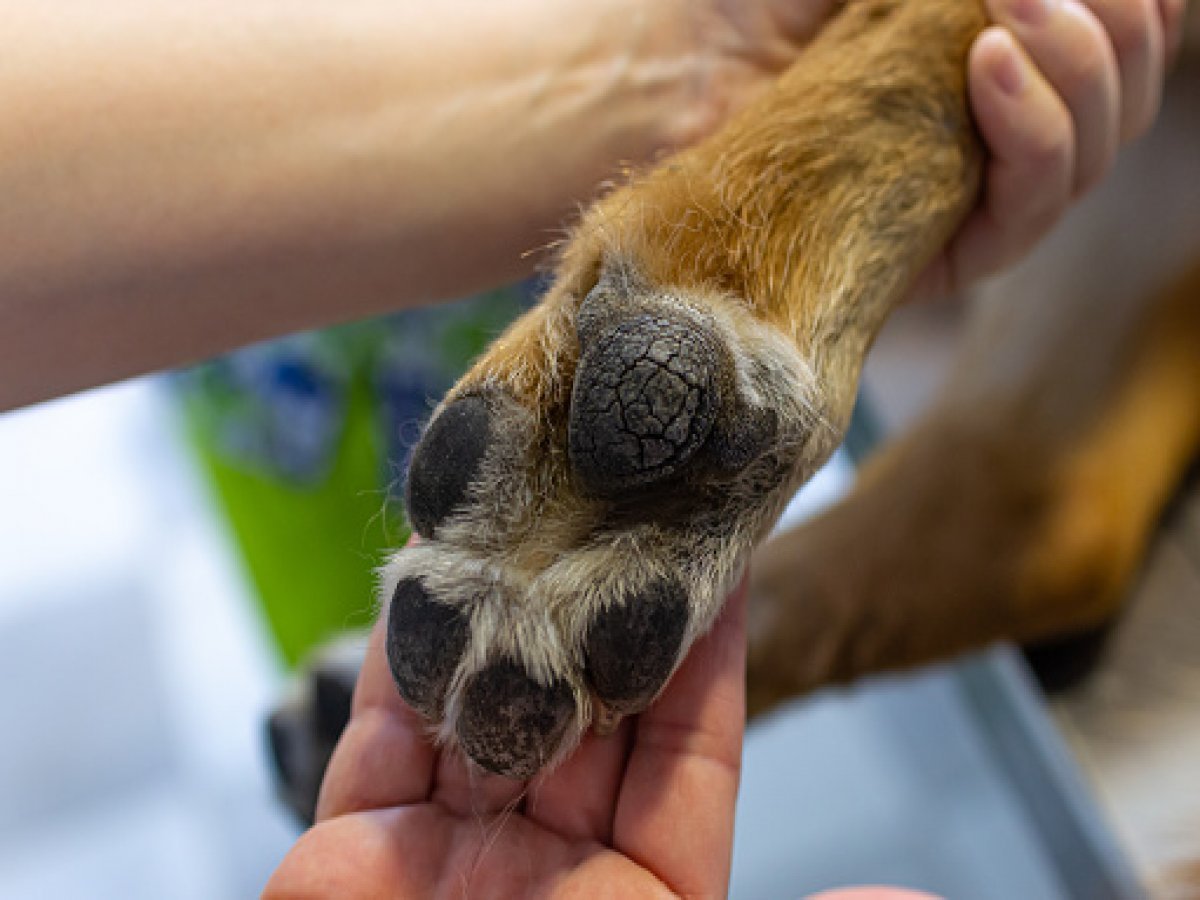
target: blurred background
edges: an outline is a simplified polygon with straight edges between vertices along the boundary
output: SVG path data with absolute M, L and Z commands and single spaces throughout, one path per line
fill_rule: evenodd
M 133 381 L 0 416 L 0 855 L 0 898 L 238 898 L 255 896 L 301 830 L 275 796 L 266 748 L 264 723 L 293 666 L 323 639 L 371 621 L 373 569 L 406 534 L 396 492 L 422 420 L 467 361 L 528 301 L 534 288 L 522 285 L 436 311 L 423 311 L 252 347 L 187 371 Z M 739 818 L 733 897 L 778 898 L 856 882 L 890 882 L 957 897 L 1038 900 L 1081 895 L 1064 876 L 1062 855 L 1080 818 L 1092 823 L 1107 854 L 1102 818 L 1070 772 L 1020 786 L 986 721 L 992 709 L 1003 729 L 1005 703 L 970 682 L 998 665 L 1026 703 L 1035 695 L 1006 657 L 944 668 L 818 695 L 756 726 L 749 736 Z M 912 414 L 935 382 L 955 329 L 954 311 L 933 308 L 896 320 L 873 360 L 876 406 L 897 422 Z M 841 452 L 788 510 L 792 521 L 833 501 L 853 479 L 852 462 Z M 1050 819 L 1028 803 L 1029 786 L 1051 799 Z M 1044 709 L 1032 706 L 1022 727 L 1043 728 Z M 1058 821 L 1063 845 L 1046 838 L 1046 821 Z

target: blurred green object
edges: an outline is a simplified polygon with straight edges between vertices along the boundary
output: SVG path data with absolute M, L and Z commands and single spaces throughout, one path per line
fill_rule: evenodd
M 204 363 L 180 373 L 176 382 L 190 440 L 235 536 L 265 618 L 287 665 L 294 666 L 314 647 L 336 633 L 370 624 L 375 614 L 375 572 L 389 549 L 402 545 L 409 535 L 400 500 L 408 455 L 438 400 L 470 362 L 531 300 L 532 286 L 520 285 L 450 305 L 413 311 L 261 344 Z

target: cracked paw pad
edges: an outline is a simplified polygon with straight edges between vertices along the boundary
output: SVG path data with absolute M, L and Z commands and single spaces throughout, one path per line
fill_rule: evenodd
M 664 480 L 684 467 L 703 445 L 713 425 L 717 408 L 717 377 L 720 355 L 714 339 L 698 326 L 682 318 L 664 313 L 641 312 L 628 317 L 584 349 L 574 384 L 567 444 L 573 469 L 588 490 L 601 496 Z
M 389 613 L 387 636 L 387 655 L 391 671 L 399 692 L 407 703 L 426 717 L 437 718 L 441 715 L 447 688 L 467 645 L 469 622 L 458 610 L 434 600 L 422 584 L 416 578 L 404 578 L 396 586 Z
M 492 664 L 475 675 L 466 686 L 457 725 L 457 734 L 460 745 L 470 758 L 487 770 L 511 778 L 527 778 L 532 776 L 554 756 L 576 712 L 572 690 L 564 680 L 558 680 L 544 686 L 527 675 L 519 665 L 508 659 Z

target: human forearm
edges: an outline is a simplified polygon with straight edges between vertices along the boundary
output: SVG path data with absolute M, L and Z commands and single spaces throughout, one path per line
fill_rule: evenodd
M 121 0 L 97 12 L 85 5 L 5 9 L 7 50 L 0 77 L 0 321 L 0 408 L 206 354 L 266 336 L 458 294 L 519 274 L 532 263 L 522 253 L 537 247 L 622 159 L 639 161 L 686 136 L 695 123 L 689 90 L 697 64 L 666 4 L 614 0 L 578 5 L 546 0 L 499 4 L 461 2 L 438 8 L 383 2 L 229 3 L 227 8 Z

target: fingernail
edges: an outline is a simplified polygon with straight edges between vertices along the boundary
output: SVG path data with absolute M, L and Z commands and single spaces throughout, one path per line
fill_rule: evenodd
M 1018 96 L 1023 90 L 1025 83 L 1025 75 L 1023 65 L 1014 49 L 1010 48 L 1005 53 L 1001 54 L 993 65 L 992 76 L 995 82 L 1002 91 L 1009 96 Z
M 1022 24 L 1033 26 L 1042 24 L 1049 16 L 1051 8 L 1051 0 L 1010 0 L 1009 9 L 1013 17 Z

